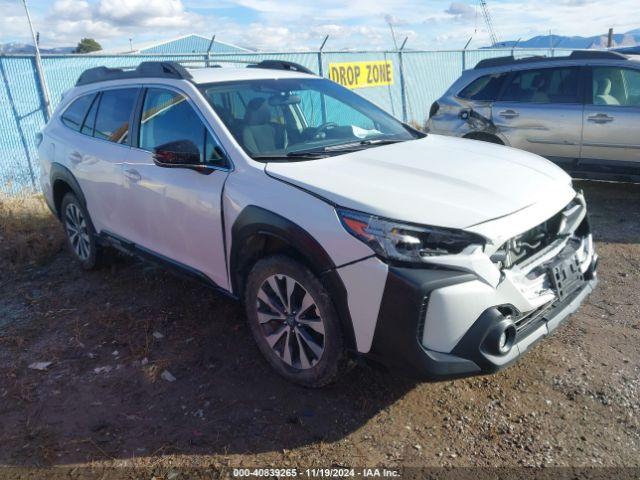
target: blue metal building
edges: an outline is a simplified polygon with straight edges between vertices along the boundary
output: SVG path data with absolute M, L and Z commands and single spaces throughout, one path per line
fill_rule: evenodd
M 248 53 L 250 50 L 229 43 L 216 40 L 211 44 L 211 38 L 196 34 L 183 35 L 183 36 L 146 43 L 138 45 L 133 45 L 133 49 L 116 49 L 112 51 L 104 51 L 94 52 L 98 54 L 112 53 L 117 54 L 179 54 L 200 53 L 207 52 L 211 45 L 210 53 Z

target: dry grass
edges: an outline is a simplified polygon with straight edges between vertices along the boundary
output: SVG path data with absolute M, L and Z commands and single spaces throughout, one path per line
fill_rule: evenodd
M 13 269 L 27 265 L 40 263 L 59 251 L 64 242 L 64 235 L 59 223 L 48 208 L 42 196 L 36 194 L 25 196 L 12 197 L 0 193 L 0 268 L 6 268 Z

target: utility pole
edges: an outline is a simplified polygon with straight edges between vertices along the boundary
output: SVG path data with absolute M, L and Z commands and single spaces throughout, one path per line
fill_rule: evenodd
M 608 35 L 607 44 L 607 48 L 612 48 L 613 46 L 613 28 L 609 28 Z
M 35 65 L 42 93 L 43 101 L 45 109 L 46 122 L 51 118 L 51 111 L 50 98 L 46 82 L 43 71 L 41 57 L 39 47 L 39 42 L 34 30 L 26 0 L 22 0 L 25 10 L 31 34 L 35 49 Z

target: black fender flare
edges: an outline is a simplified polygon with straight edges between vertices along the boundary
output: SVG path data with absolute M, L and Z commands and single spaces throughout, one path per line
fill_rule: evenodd
M 55 212 L 58 217 L 60 216 L 60 212 L 58 212 L 59 205 L 55 200 L 55 186 L 56 182 L 61 181 L 67 184 L 69 187 L 86 208 L 86 198 L 77 180 L 71 171 L 60 163 L 54 162 L 51 166 L 50 177 L 51 187 L 54 194 L 54 206 Z
M 347 350 L 356 351 L 355 336 L 348 306 L 347 291 L 345 286 L 336 270 L 336 266 L 327 252 L 313 236 L 294 222 L 274 212 L 254 205 L 250 205 L 244 208 L 235 221 L 231 229 L 231 244 L 229 264 L 233 291 L 238 297 L 242 297 L 243 282 L 243 260 L 247 260 L 243 253 L 252 237 L 261 236 L 274 238 L 282 242 L 294 250 L 303 258 L 306 264 L 319 279 L 331 297 L 342 325 Z

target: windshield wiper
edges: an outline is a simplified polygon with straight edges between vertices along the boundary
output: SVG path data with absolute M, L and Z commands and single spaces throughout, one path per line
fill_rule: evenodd
M 286 161 L 290 159 L 315 159 L 326 158 L 328 155 L 322 151 L 295 151 L 293 152 L 285 153 L 278 155 L 256 155 L 251 158 L 258 160 Z
M 402 139 L 364 139 L 358 142 L 335 145 L 324 147 L 325 152 L 353 151 L 361 150 L 370 146 L 378 146 L 403 142 L 408 140 Z

